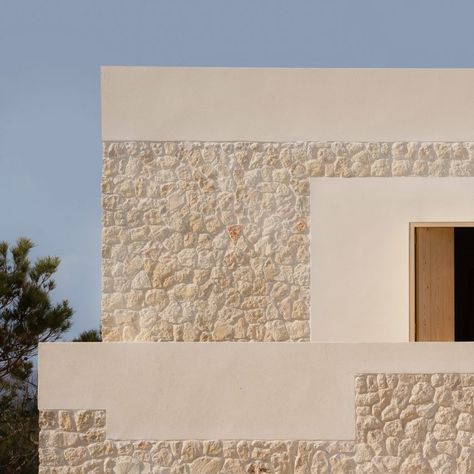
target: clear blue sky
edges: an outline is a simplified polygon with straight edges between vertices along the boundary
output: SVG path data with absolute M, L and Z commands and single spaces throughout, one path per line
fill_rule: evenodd
M 21 235 L 30 236 L 37 244 L 36 255 L 59 255 L 62 261 L 56 298 L 69 298 L 76 312 L 72 336 L 82 330 L 98 326 L 100 313 L 100 184 L 101 158 L 99 69 L 101 65 L 343 67 L 474 67 L 474 1 L 436 0 L 328 0 L 324 1 L 256 0 L 128 0 L 0 0 L 0 240 L 14 241 Z

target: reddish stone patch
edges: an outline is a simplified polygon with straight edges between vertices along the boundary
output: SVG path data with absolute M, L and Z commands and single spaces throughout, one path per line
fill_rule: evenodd
M 235 242 L 238 240 L 241 235 L 242 231 L 242 225 L 232 225 L 227 227 L 227 231 L 229 235 L 230 238 Z
M 298 232 L 302 232 L 306 230 L 307 228 L 307 223 L 306 219 L 299 219 L 295 225 L 295 230 Z

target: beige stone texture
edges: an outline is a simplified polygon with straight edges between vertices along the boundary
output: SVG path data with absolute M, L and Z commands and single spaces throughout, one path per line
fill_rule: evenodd
M 308 341 L 309 337 L 309 230 L 307 223 L 309 212 L 309 185 L 305 165 L 307 145 L 301 144 L 137 143 L 108 143 L 104 144 L 103 213 L 103 271 L 102 328 L 105 341 Z

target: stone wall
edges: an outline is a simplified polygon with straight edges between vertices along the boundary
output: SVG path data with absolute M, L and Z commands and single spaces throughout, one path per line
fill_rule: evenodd
M 309 177 L 474 176 L 474 143 L 272 143 L 108 142 L 104 144 L 103 184 L 103 271 L 102 328 L 104 341 L 308 341 L 310 336 L 309 317 Z
M 288 474 L 333 473 L 474 473 L 474 375 L 456 374 L 364 374 L 355 378 L 355 406 L 356 428 L 355 439 L 347 441 L 328 441 L 196 440 L 192 441 L 106 440 L 105 412 L 101 410 L 57 410 L 40 412 L 40 458 L 42 474 L 65 473 L 143 473 L 254 474 L 263 473 Z

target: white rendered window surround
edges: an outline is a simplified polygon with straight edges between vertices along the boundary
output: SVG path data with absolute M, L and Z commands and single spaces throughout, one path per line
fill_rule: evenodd
M 405 342 L 409 340 L 409 222 L 465 222 L 474 220 L 474 188 L 472 178 L 359 178 L 355 179 L 311 178 L 311 340 L 315 342 Z

